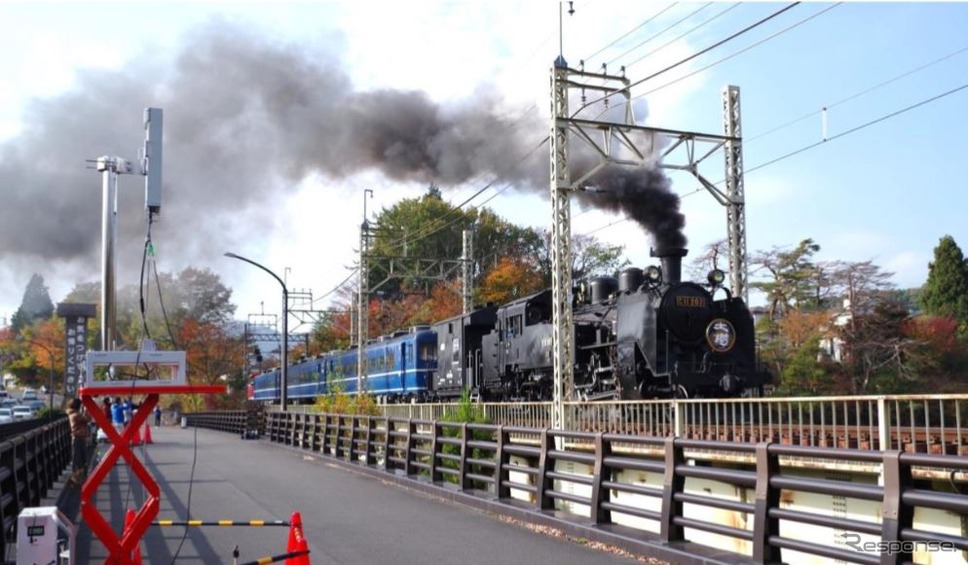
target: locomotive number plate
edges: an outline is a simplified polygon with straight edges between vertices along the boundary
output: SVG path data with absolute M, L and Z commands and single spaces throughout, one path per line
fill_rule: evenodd
M 697 308 L 706 308 L 706 298 L 699 296 L 677 296 L 675 300 L 676 307 Z

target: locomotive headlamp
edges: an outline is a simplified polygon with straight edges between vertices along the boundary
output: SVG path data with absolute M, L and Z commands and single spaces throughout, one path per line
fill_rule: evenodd
M 654 283 L 660 281 L 661 277 L 661 271 L 659 267 L 655 266 L 648 266 L 645 273 L 647 280 Z
M 717 269 L 713 269 L 708 273 L 707 278 L 708 281 L 711 285 L 718 286 L 722 285 L 725 280 L 725 274 L 723 270 Z

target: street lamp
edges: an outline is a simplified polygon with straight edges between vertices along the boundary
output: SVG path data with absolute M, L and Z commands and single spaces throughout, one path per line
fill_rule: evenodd
M 249 259 L 227 251 L 224 256 L 240 260 L 248 263 L 259 268 L 271 275 L 282 287 L 282 339 L 281 393 L 281 409 L 283 412 L 287 411 L 288 397 L 288 375 L 287 371 L 288 359 L 288 293 L 285 282 L 273 272 L 264 266 L 256 262 Z

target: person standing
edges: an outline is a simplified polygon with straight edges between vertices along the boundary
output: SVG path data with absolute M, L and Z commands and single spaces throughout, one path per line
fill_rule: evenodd
M 125 401 L 123 405 L 123 422 L 126 426 L 131 420 L 133 416 L 134 406 L 131 397 L 128 397 Z
M 80 398 L 73 398 L 67 411 L 72 439 L 72 474 L 68 482 L 68 486 L 76 486 L 81 484 L 86 476 L 87 466 L 87 452 L 90 439 L 90 417 L 82 411 L 82 404 Z
M 161 419 L 162 411 L 160 405 L 156 405 L 153 412 L 154 416 L 154 425 L 158 428 L 161 424 Z
M 125 422 L 124 415 L 124 408 L 122 403 L 120 397 L 116 397 L 111 407 L 112 418 L 112 422 L 115 428 L 119 433 L 123 430 Z

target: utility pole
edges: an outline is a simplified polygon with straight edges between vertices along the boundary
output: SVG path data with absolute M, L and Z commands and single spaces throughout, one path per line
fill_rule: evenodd
M 742 135 L 740 113 L 740 94 L 739 87 L 730 85 L 722 89 L 724 112 L 724 132 L 727 138 L 725 145 L 726 183 L 726 198 L 724 204 L 727 209 L 727 221 L 729 252 L 729 270 L 733 295 L 740 297 L 748 304 L 748 278 L 744 182 L 743 172 Z
M 550 139 L 551 167 L 552 240 L 553 390 L 552 427 L 558 429 L 566 428 L 564 402 L 573 397 L 574 339 L 571 287 L 570 193 L 582 189 L 592 177 L 606 166 L 613 165 L 670 169 L 690 172 L 727 210 L 730 251 L 730 266 L 734 295 L 746 297 L 746 267 L 745 219 L 743 208 L 742 158 L 739 119 L 739 88 L 731 86 L 724 89 L 725 136 L 636 125 L 631 103 L 630 82 L 624 75 L 624 67 L 619 75 L 608 74 L 603 64 L 601 73 L 586 72 L 582 61 L 579 69 L 570 68 L 560 54 L 551 69 L 552 122 Z M 699 165 L 720 148 L 726 148 L 727 192 L 723 192 L 699 173 Z M 589 146 L 596 159 L 577 179 L 572 177 L 569 157 L 571 140 Z M 591 119 L 583 118 L 583 113 L 596 102 L 601 102 L 608 108 L 625 107 L 619 121 L 604 121 L 596 115 Z M 580 92 L 583 105 L 577 111 L 569 112 L 568 97 L 571 90 Z M 598 98 L 585 104 L 587 92 L 594 93 Z
M 363 220 L 360 233 L 360 258 L 359 262 L 360 268 L 359 274 L 357 330 L 358 334 L 357 341 L 357 394 L 364 393 L 366 376 L 364 351 L 368 337 L 368 323 L 369 283 L 369 264 L 371 229 L 367 216 L 367 197 L 372 198 L 374 192 L 370 189 L 364 189 Z

